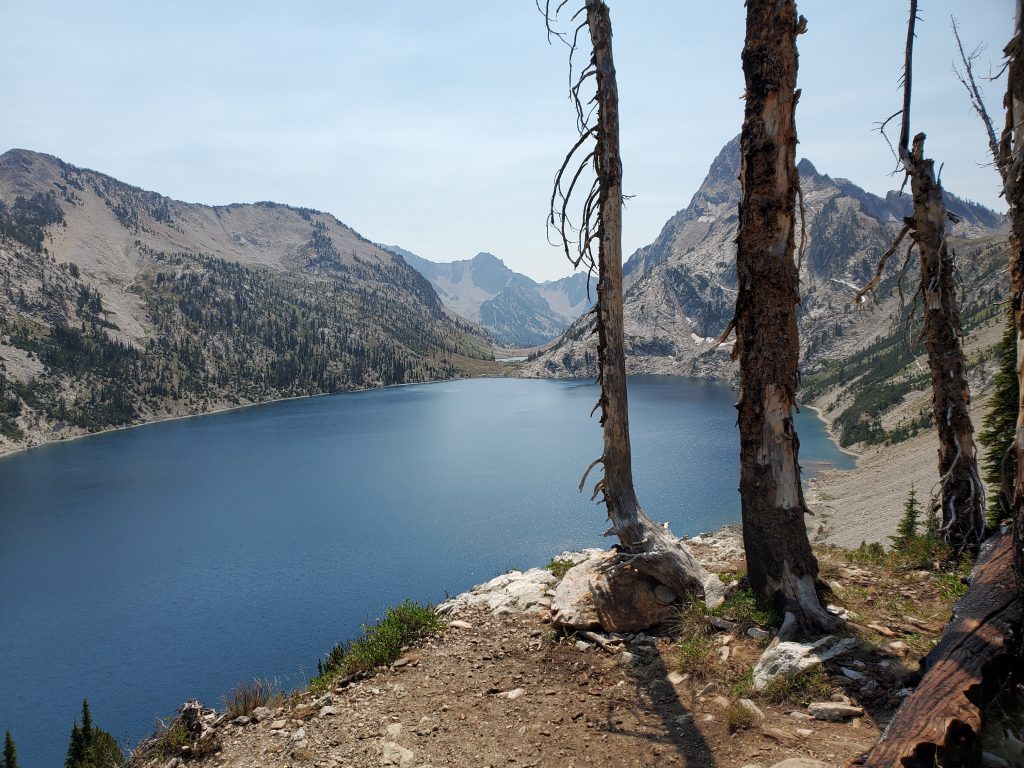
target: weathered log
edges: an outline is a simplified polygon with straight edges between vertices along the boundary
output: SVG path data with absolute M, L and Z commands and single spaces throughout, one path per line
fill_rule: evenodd
M 1012 535 L 1005 532 L 990 537 L 983 545 L 968 591 L 958 603 L 940 641 L 922 662 L 924 675 L 914 692 L 907 698 L 874 747 L 866 755 L 851 763 L 869 768 L 931 768 L 935 766 L 978 766 L 982 765 L 980 738 L 983 709 L 997 692 L 1005 677 L 1005 665 L 1011 664 L 1020 644 L 1021 602 L 1014 577 Z

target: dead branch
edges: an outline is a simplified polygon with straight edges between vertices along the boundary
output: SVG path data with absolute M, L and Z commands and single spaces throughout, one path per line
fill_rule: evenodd
M 893 243 L 881 256 L 876 267 L 875 273 L 868 283 L 858 291 L 854 298 L 854 304 L 858 304 L 862 302 L 865 296 L 877 286 L 881 281 L 883 272 L 889 259 L 898 248 L 904 238 L 911 228 L 910 224 L 905 223 L 903 227 Z

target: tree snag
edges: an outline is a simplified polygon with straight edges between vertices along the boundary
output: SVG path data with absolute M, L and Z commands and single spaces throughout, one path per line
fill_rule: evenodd
M 963 334 L 956 295 L 953 252 L 947 245 L 946 220 L 957 220 L 946 211 L 941 184 L 935 176 L 934 161 L 924 156 L 925 133 L 918 133 L 910 142 L 910 117 L 913 45 L 917 15 L 917 0 L 911 0 L 903 78 L 904 94 L 901 115 L 901 131 L 897 150 L 899 162 L 910 182 L 913 202 L 913 215 L 904 222 L 918 251 L 920 272 L 918 294 L 922 302 L 924 339 L 933 389 L 933 416 L 939 440 L 938 461 L 943 537 L 956 557 L 965 552 L 976 558 L 985 530 L 985 499 L 978 467 L 973 425 L 970 414 L 970 395 L 967 379 L 967 367 L 962 345 Z M 858 296 L 870 289 L 870 283 Z
M 818 565 L 807 536 L 804 515 L 809 513 L 802 490 L 798 457 L 799 441 L 792 418 L 798 375 L 799 344 L 795 310 L 799 300 L 797 266 L 794 259 L 794 229 L 799 180 L 795 163 L 795 122 L 797 63 L 796 36 L 804 31 L 807 21 L 797 14 L 794 0 L 748 0 L 746 38 L 742 56 L 746 85 L 745 117 L 741 133 L 741 185 L 737 263 L 736 341 L 734 351 L 740 362 L 739 430 L 740 434 L 740 491 L 748 580 L 758 594 L 780 605 L 786 614 L 779 636 L 786 639 L 835 630 L 843 623 L 824 609 L 818 595 Z
M 1017 339 L 1017 366 L 1018 380 L 1024 383 L 1024 49 L 1024 2 L 1017 0 L 1015 30 L 1014 36 L 1004 50 L 1007 60 L 1007 92 L 1005 97 L 1006 123 L 1000 139 L 996 165 L 1002 175 L 1011 222 L 1010 253 L 1011 296 Z M 1024 596 L 1024 392 L 1022 390 L 1013 446 L 1016 457 L 1017 472 L 1013 484 L 1013 522 L 1015 560 L 1019 588 Z
M 667 527 L 654 523 L 644 512 L 637 499 L 633 482 L 628 421 L 622 298 L 622 250 L 621 245 L 622 169 L 619 148 L 617 83 L 612 55 L 612 33 L 608 7 L 602 0 L 586 0 L 586 22 L 577 27 L 570 49 L 575 51 L 576 37 L 584 26 L 588 26 L 594 53 L 570 91 L 576 106 L 580 138 L 556 175 L 549 224 L 559 232 L 565 252 L 574 265 L 597 266 L 598 276 L 595 332 L 598 336 L 598 366 L 601 394 L 597 405 L 601 410 L 604 445 L 603 456 L 591 465 L 580 484 L 581 490 L 592 467 L 602 463 L 605 476 L 596 484 L 593 495 L 602 494 L 612 526 L 604 535 L 616 535 L 620 542 L 614 568 L 628 565 L 656 580 L 678 594 L 702 593 L 709 607 L 722 604 L 725 589 L 716 575 L 708 573 Z M 573 244 L 569 241 L 568 202 L 581 176 L 591 167 L 595 178 L 584 203 L 582 221 Z M 590 125 L 579 95 L 581 86 L 592 76 L 596 82 L 597 123 Z M 592 246 L 598 241 L 598 257 L 594 260 Z M 584 158 L 570 168 L 580 152 Z M 561 187 L 564 179 L 570 180 L 567 190 Z M 584 149 L 593 138 L 593 150 Z

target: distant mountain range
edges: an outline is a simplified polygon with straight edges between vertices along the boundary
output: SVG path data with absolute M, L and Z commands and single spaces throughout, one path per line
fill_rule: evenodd
M 53 156 L 13 149 L 0 158 L 0 450 L 99 429 L 262 400 L 464 375 L 493 367 L 493 341 L 478 326 L 447 310 L 427 280 L 399 257 L 371 243 L 328 213 L 267 202 L 221 206 L 192 205 L 133 187 L 101 173 L 75 167 Z
M 493 335 L 496 340 L 508 347 L 530 347 L 548 342 L 556 338 L 574 321 L 592 306 L 596 298 L 596 280 L 592 280 L 588 291 L 587 275 L 581 272 L 556 280 L 539 283 L 524 275 L 513 271 L 494 255 L 482 251 L 472 259 L 442 263 L 432 262 L 397 246 L 382 246 L 394 253 L 402 256 L 407 263 L 428 279 L 444 303 L 459 315 L 478 323 Z
M 732 318 L 736 298 L 735 255 L 738 218 L 740 153 L 738 136 L 723 147 L 688 206 L 671 217 L 653 243 L 636 251 L 624 266 L 626 292 L 624 299 L 627 366 L 631 373 L 671 373 L 721 378 L 731 376 L 730 343 L 716 348 L 713 342 Z M 900 252 L 868 305 L 854 312 L 850 304 L 856 289 L 871 277 L 879 256 L 892 242 L 912 203 L 909 196 L 890 192 L 885 198 L 870 194 L 847 179 L 835 179 L 818 171 L 808 159 L 799 163 L 804 212 L 803 225 L 798 222 L 797 243 L 801 245 L 801 301 L 798 316 L 805 372 L 813 371 L 821 360 L 839 357 L 861 347 L 891 327 L 890 316 L 896 307 L 896 274 L 906 252 Z M 964 278 L 964 314 L 1004 299 L 1006 223 L 1002 215 L 946 192 L 947 208 L 960 218 L 950 231 Z M 545 377 L 590 377 L 596 372 L 596 342 L 590 332 L 592 317 L 578 319 L 552 347 L 527 365 L 525 375 Z M 907 264 L 911 282 L 917 277 L 916 256 Z

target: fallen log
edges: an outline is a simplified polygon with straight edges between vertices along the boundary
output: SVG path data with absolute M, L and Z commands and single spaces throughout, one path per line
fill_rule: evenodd
M 998 691 L 1019 647 L 1021 618 L 1021 603 L 1013 567 L 1013 540 L 1010 532 L 1003 532 L 986 539 L 972 575 L 971 586 L 955 607 L 952 617 L 936 646 L 922 662 L 923 675 L 918 686 L 907 698 L 872 749 L 851 764 L 868 768 L 921 768 L 939 766 L 980 766 L 982 762 L 980 739 L 983 709 Z

